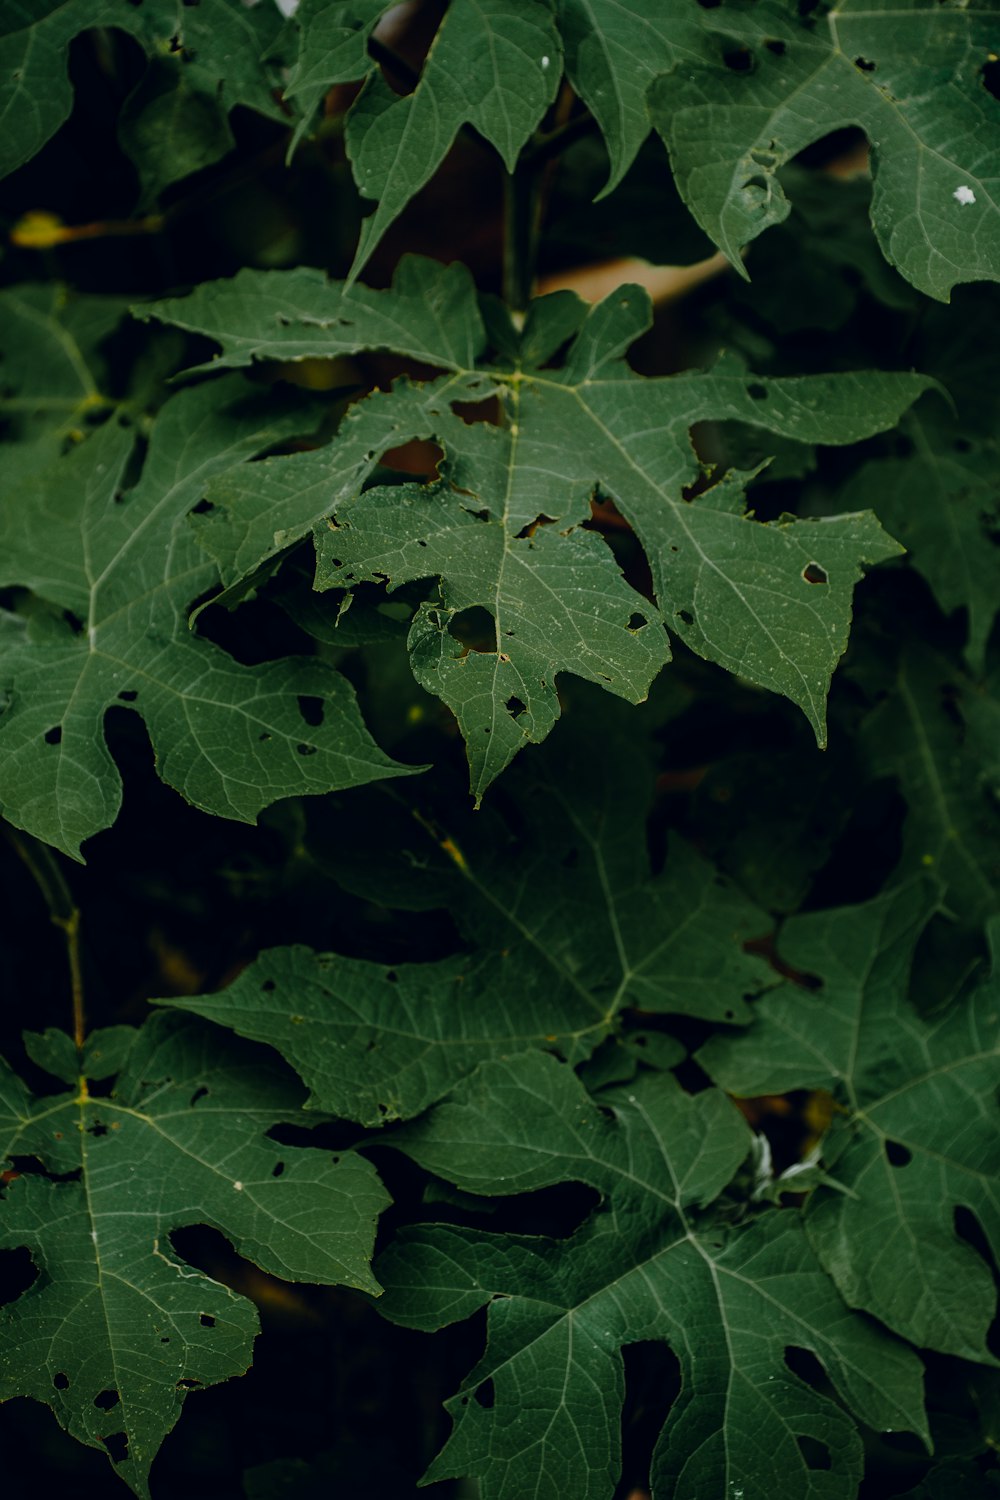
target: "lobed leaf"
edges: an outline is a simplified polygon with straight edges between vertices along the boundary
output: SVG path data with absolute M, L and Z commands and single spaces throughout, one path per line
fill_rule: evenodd
M 327 854 L 322 811 L 311 848 L 341 883 L 382 904 L 449 911 L 459 924 L 469 951 L 435 962 L 384 964 L 296 947 L 266 951 L 221 993 L 158 1002 L 189 1011 L 277 1048 L 311 1089 L 310 1106 L 372 1125 L 417 1115 L 481 1062 L 535 1045 L 579 1063 L 607 1037 L 617 1037 L 625 1008 L 741 1023 L 751 1014 L 746 1001 L 767 977 L 763 964 L 742 945 L 766 930 L 768 918 L 719 877 L 692 847 L 673 837 L 661 873 L 650 875 L 645 829 L 651 780 L 644 759 L 625 738 L 613 742 L 614 780 L 600 774 L 609 745 L 584 734 L 545 758 L 534 780 L 520 779 L 520 790 L 531 815 L 531 832 L 516 841 L 501 823 L 478 816 L 465 832 L 417 819 L 393 797 L 383 809 L 340 805 L 328 811 L 336 836 Z M 626 1072 L 634 1072 L 640 1053 L 633 1049 Z
M 992 1270 L 956 1229 L 955 1212 L 959 1207 L 973 1212 L 995 1254 L 1000 1246 L 1000 1200 L 994 1171 L 1000 1140 L 995 1104 L 1000 1071 L 996 980 L 936 1014 L 920 1016 L 906 998 L 916 942 L 937 903 L 934 892 L 913 883 L 888 891 L 865 905 L 794 917 L 784 927 L 779 948 L 784 962 L 823 981 L 814 991 L 787 983 L 758 1002 L 754 1026 L 739 1036 L 714 1036 L 699 1053 L 699 1061 L 721 1086 L 742 1096 L 775 1093 L 801 1087 L 834 1090 L 839 1108 L 823 1148 L 825 1161 L 840 1188 L 816 1188 L 805 1221 L 817 1253 L 849 1305 L 869 1312 L 914 1344 L 993 1363 L 985 1343 L 994 1297 Z
M 153 1016 L 134 1037 L 111 1096 L 91 1097 L 83 1076 L 70 1093 L 34 1099 L 4 1063 L 0 1069 L 0 1154 L 19 1163 L 0 1188 L 0 1248 L 28 1247 L 39 1275 L 30 1288 L 0 1311 L 0 1399 L 23 1394 L 48 1404 L 74 1438 L 111 1454 L 117 1472 L 138 1496 L 147 1497 L 150 1464 L 178 1417 L 187 1392 L 246 1372 L 259 1322 L 252 1303 L 185 1263 L 171 1244 L 173 1230 L 205 1223 L 225 1234 L 237 1251 L 274 1276 L 378 1291 L 369 1266 L 377 1217 L 389 1200 L 373 1168 L 354 1154 L 276 1145 L 265 1135 L 275 1124 L 299 1119 L 299 1090 L 287 1075 L 255 1054 L 243 1054 L 192 1019 L 162 1014 Z
M 860 1473 L 861 1443 L 848 1411 L 792 1374 L 784 1357 L 788 1347 L 807 1348 L 821 1361 L 838 1399 L 871 1425 L 924 1432 L 918 1363 L 912 1352 L 845 1308 L 815 1259 L 796 1217 L 772 1212 L 739 1227 L 711 1208 L 750 1148 L 749 1129 L 716 1090 L 689 1097 L 665 1074 L 592 1102 L 570 1071 L 548 1056 L 530 1054 L 486 1064 L 428 1117 L 397 1132 L 394 1142 L 424 1167 L 469 1192 L 503 1196 L 562 1181 L 583 1181 L 602 1192 L 602 1203 L 573 1237 L 557 1241 L 434 1225 L 404 1229 L 379 1263 L 384 1315 L 412 1327 L 433 1330 L 488 1306 L 487 1351 L 447 1406 L 456 1425 L 426 1481 L 470 1474 L 479 1480 L 484 1500 L 559 1491 L 589 1500 L 604 1500 L 618 1478 L 623 1345 L 653 1337 L 668 1342 L 680 1361 L 682 1384 L 652 1456 L 652 1486 L 681 1500 L 742 1489 L 746 1500 L 852 1497 Z M 811 1465 L 809 1443 L 823 1458 Z
M 832 672 L 846 644 L 853 590 L 863 567 L 899 551 L 870 514 L 759 524 L 743 511 L 743 475 L 734 472 L 690 501 L 684 494 L 700 475 L 689 437 L 693 423 L 733 419 L 804 442 L 848 443 L 891 425 L 930 382 L 916 376 L 879 373 L 756 380 L 731 360 L 710 371 L 650 380 L 634 375 L 621 356 L 650 320 L 648 295 L 630 286 L 589 311 L 569 293 L 536 300 L 520 335 L 490 307 L 494 362 L 421 384 L 407 383 L 354 404 L 331 446 L 223 476 L 207 490 L 215 509 L 202 533 L 230 588 L 314 528 L 317 551 L 317 587 L 348 586 L 379 576 L 392 588 L 408 580 L 439 577 L 440 595 L 414 619 L 410 640 L 415 675 L 457 713 L 466 738 L 473 790 L 478 798 L 524 743 L 544 738 L 558 715 L 555 681 L 560 671 L 572 671 L 633 702 L 642 698 L 669 649 L 649 602 L 622 580 L 612 556 L 581 529 L 595 496 L 612 498 L 643 544 L 662 613 L 689 647 L 754 683 L 786 694 L 805 711 L 820 744 L 825 743 L 825 699 Z M 384 452 L 415 437 L 435 439 L 444 450 L 440 485 L 362 491 Z M 228 324 L 193 307 L 159 305 L 155 314 L 211 333 L 246 361 L 263 338 L 244 301 L 236 300 Z M 473 653 L 457 637 L 456 616 L 473 605 L 493 615 L 494 640 Z M 332 317 L 345 293 L 335 286 L 329 295 Z M 198 294 L 202 308 L 217 294 Z M 553 361 L 570 340 L 562 365 Z
M 82 841 L 113 822 L 120 804 L 121 781 L 104 739 L 104 717 L 112 705 L 134 705 L 149 727 L 161 776 L 199 808 L 246 822 L 279 797 L 343 786 L 403 771 L 374 745 L 361 722 L 352 691 L 340 676 L 317 661 L 287 659 L 248 668 L 187 628 L 190 601 L 211 588 L 217 575 L 185 521 L 209 477 L 299 428 L 301 411 L 258 397 L 237 377 L 206 392 L 191 389 L 173 398 L 157 418 L 138 481 L 130 485 L 128 467 L 137 452 L 133 428 L 110 420 L 87 440 L 26 477 L 6 498 L 0 521 L 3 552 L 0 582 L 33 591 L 21 614 L 7 617 L 0 647 L 0 687 L 7 696 L 0 719 L 0 803 L 8 820 L 78 858 Z M 324 720 L 312 726 L 299 705 L 302 698 L 319 698 Z
M 677 186 L 696 219 L 739 270 L 741 248 L 789 212 L 776 170 L 813 142 L 841 128 L 861 126 L 874 157 L 871 220 L 884 255 L 918 290 L 945 302 L 957 282 L 1000 278 L 1000 182 L 996 165 L 1000 134 L 1000 105 L 985 87 L 983 69 L 997 49 L 996 18 L 992 11 L 925 0 L 848 0 L 821 13 L 796 16 L 789 7 L 767 0 L 750 8 L 728 4 L 705 12 L 701 23 L 716 34 L 717 64 L 713 69 L 680 69 L 659 79 L 650 92 L 651 115 L 668 148 Z
M 4 122 L 0 175 L 5 175 L 35 155 L 71 113 L 73 93 L 68 71 L 68 50 L 75 37 L 92 28 L 107 27 L 126 32 L 143 47 L 153 66 L 128 99 L 121 122 L 123 143 L 133 157 L 147 188 L 154 194 L 180 176 L 220 157 L 232 143 L 226 116 L 235 105 L 244 105 L 280 121 L 284 115 L 272 92 L 280 79 L 279 60 L 264 61 L 282 26 L 281 15 L 272 4 L 248 8 L 235 0 L 203 0 L 195 7 L 178 0 L 96 0 L 10 0 L 0 21 L 0 117 Z M 172 149 L 165 149 L 164 126 Z

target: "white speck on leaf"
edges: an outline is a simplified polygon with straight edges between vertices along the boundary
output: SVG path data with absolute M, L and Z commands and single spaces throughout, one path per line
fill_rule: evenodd
M 235 1190 L 239 1191 L 243 1191 L 243 1185 L 241 1181 L 234 1181 L 233 1185 Z
M 543 70 L 547 70 L 550 65 L 550 58 L 547 56 L 543 56 L 541 59 L 541 66 Z
M 955 189 L 953 195 L 954 199 L 961 205 L 967 205 L 974 204 L 976 200 L 973 190 L 968 185 L 961 185 Z

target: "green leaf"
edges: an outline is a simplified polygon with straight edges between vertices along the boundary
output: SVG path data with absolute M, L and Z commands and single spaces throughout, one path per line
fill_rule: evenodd
M 359 193 L 378 200 L 376 210 L 364 221 L 350 279 L 358 275 L 391 222 L 439 167 L 461 126 L 471 126 L 497 149 L 508 172 L 512 172 L 522 149 L 556 95 L 561 73 L 561 44 L 547 0 L 451 0 L 415 88 L 400 98 L 376 70 L 371 73 L 347 120 L 346 143 Z
M 751 1134 L 730 1103 L 714 1089 L 688 1097 L 668 1075 L 651 1075 L 640 1084 L 591 1101 L 571 1072 L 548 1056 L 531 1054 L 485 1065 L 424 1120 L 397 1131 L 394 1141 L 425 1168 L 466 1190 L 492 1196 L 518 1193 L 563 1181 L 585 1182 L 602 1192 L 601 1205 L 569 1240 L 548 1240 L 434 1225 L 403 1230 L 379 1263 L 384 1316 L 429 1331 L 489 1307 L 487 1352 L 448 1404 L 455 1430 L 425 1480 L 468 1474 L 479 1479 L 484 1500 L 547 1492 L 606 1500 L 618 1478 L 623 1345 L 652 1338 L 668 1341 L 681 1364 L 681 1387 L 652 1456 L 652 1489 L 680 1500 L 742 1492 L 745 1500 L 799 1500 L 853 1496 L 861 1468 L 861 1441 L 847 1411 L 791 1374 L 784 1357 L 787 1347 L 807 1348 L 821 1361 L 838 1399 L 876 1428 L 903 1427 L 923 1434 L 919 1365 L 913 1353 L 846 1309 L 818 1265 L 795 1214 L 769 1212 L 741 1227 L 728 1227 L 714 1203 L 750 1149 Z M 818 1444 L 824 1467 L 810 1468 L 806 1443 Z
M 943 888 L 948 907 L 958 920 L 976 926 L 997 910 L 1000 892 L 1000 810 L 998 806 L 995 724 L 996 702 L 985 689 L 976 689 L 937 652 L 912 641 L 903 651 L 891 682 L 892 689 L 862 722 L 861 743 L 875 776 L 895 776 L 908 805 L 904 836 L 903 865 L 909 871 L 928 871 Z M 986 733 L 969 732 L 973 722 L 981 722 Z
M 678 838 L 671 839 L 661 874 L 650 876 L 645 829 L 652 778 L 644 758 L 625 737 L 582 735 L 543 757 L 536 777 L 515 780 L 532 815 L 531 832 L 517 839 L 501 822 L 478 814 L 464 833 L 414 816 L 393 797 L 384 806 L 340 804 L 320 809 L 310 849 L 345 885 L 379 902 L 418 910 L 445 907 L 457 921 L 470 951 L 436 962 L 384 964 L 296 947 L 267 951 L 221 993 L 163 1001 L 276 1047 L 311 1089 L 310 1106 L 374 1125 L 419 1114 L 483 1060 L 535 1045 L 580 1062 L 618 1028 L 625 1007 L 739 1023 L 750 1016 L 745 996 L 757 992 L 768 971 L 742 944 L 767 930 L 768 918 L 718 876 L 711 865 Z M 602 773 L 608 762 L 616 767 L 613 780 Z
M 1000 1078 L 997 981 L 993 980 L 940 1013 L 923 1019 L 906 999 L 915 944 L 937 903 L 934 893 L 913 882 L 860 906 L 798 916 L 785 925 L 778 945 L 784 962 L 823 981 L 816 990 L 786 984 L 757 1003 L 755 1025 L 738 1036 L 712 1038 L 698 1055 L 703 1068 L 727 1091 L 750 1096 L 804 1087 L 832 1089 L 840 1107 L 823 1147 L 824 1162 L 844 1191 L 815 1190 L 806 1223 L 818 1254 L 849 1305 L 863 1309 L 917 1345 L 992 1362 L 985 1343 L 994 1297 L 991 1268 L 956 1230 L 955 1213 L 959 1207 L 973 1212 L 995 1253 L 1000 1249 L 1000 1204 L 994 1168 L 1000 1143 L 994 1101 Z
M 128 465 L 136 459 L 135 431 L 114 420 L 31 476 L 7 496 L 0 518 L 0 583 L 32 589 L 35 601 L 25 614 L 7 619 L 0 663 L 0 685 L 7 698 L 0 720 L 0 802 L 9 821 L 78 858 L 82 841 L 113 822 L 120 802 L 120 779 L 104 739 L 104 716 L 111 705 L 134 704 L 149 728 L 161 777 L 201 809 L 247 821 L 279 797 L 349 785 L 403 771 L 374 745 L 362 724 L 351 689 L 339 675 L 316 661 L 287 659 L 247 668 L 188 630 L 189 602 L 212 587 L 217 574 L 184 520 L 211 475 L 301 427 L 301 410 L 258 396 L 237 377 L 212 389 L 183 391 L 166 406 L 154 425 L 140 478 L 130 486 Z M 321 699 L 324 722 L 312 726 L 299 705 L 301 697 Z
M 156 1014 L 137 1035 L 111 1096 L 92 1098 L 82 1077 L 73 1092 L 35 1100 L 4 1064 L 0 1073 L 0 1154 L 18 1157 L 19 1170 L 0 1190 L 0 1248 L 28 1247 L 39 1275 L 31 1287 L 0 1312 L 0 1400 L 23 1394 L 50 1405 L 63 1426 L 78 1440 L 113 1455 L 116 1472 L 140 1496 L 148 1496 L 149 1464 L 178 1417 L 187 1391 L 243 1373 L 249 1365 L 258 1319 L 251 1303 L 184 1262 L 171 1244 L 173 1230 L 206 1223 L 226 1234 L 236 1250 L 272 1275 L 378 1291 L 369 1266 L 377 1218 L 389 1200 L 372 1167 L 353 1154 L 274 1144 L 265 1134 L 277 1124 L 300 1121 L 298 1086 L 256 1054 L 219 1046 L 216 1033 L 187 1018 Z
M 154 60 L 122 108 L 118 130 L 120 143 L 139 169 L 143 200 L 154 199 L 164 187 L 223 158 L 235 145 L 226 110 L 215 93 L 210 73 L 171 60 Z
M 125 0 L 13 0 L 0 22 L 0 114 L 6 122 L 0 154 L 0 175 L 6 175 L 34 155 L 68 117 L 74 100 L 67 68 L 69 43 L 84 30 L 107 26 L 129 33 L 153 60 L 159 81 L 141 83 L 126 107 L 124 142 L 134 156 L 146 186 L 155 192 L 182 174 L 157 132 L 171 112 L 170 95 L 176 89 L 181 97 L 192 89 L 201 111 L 211 107 L 214 135 L 227 128 L 223 123 L 231 107 L 244 104 L 280 122 L 286 117 L 271 92 L 281 82 L 278 61 L 265 64 L 262 58 L 282 28 L 281 16 L 274 5 L 245 6 L 238 0 L 203 0 L 195 7 L 178 0 L 148 0 L 138 5 Z M 189 119 L 181 123 L 186 150 L 195 157 L 184 169 L 202 164 Z M 176 80 L 164 99 L 162 79 Z M 219 153 L 209 148 L 209 161 Z
M 83 440 L 90 422 L 114 406 L 104 348 L 128 309 L 124 298 L 75 295 L 57 283 L 37 284 L 26 283 L 0 291 L 0 354 L 3 360 L 4 386 L 0 394 L 0 418 L 4 423 L 4 486 L 12 488 L 33 468 L 58 456 L 67 442 Z
M 204 283 L 187 296 L 135 305 L 133 314 L 146 320 L 150 318 L 210 337 L 221 345 L 221 353 L 200 369 L 244 366 L 261 359 L 286 361 L 332 357 L 365 349 L 388 349 L 440 368 L 459 371 L 471 368 L 484 348 L 485 334 L 471 274 L 459 261 L 447 266 L 410 254 L 401 260 L 390 290 L 382 291 L 330 281 L 321 271 L 303 266 L 284 272 L 243 269 L 229 280 Z
M 558 18 L 565 48 L 567 77 L 598 123 L 607 146 L 611 171 L 601 197 L 620 183 L 650 131 L 651 121 L 646 96 L 653 79 L 676 68 L 713 62 L 711 47 L 701 28 L 698 13 L 689 6 L 673 3 L 651 5 L 648 0 L 558 0 Z
M 947 301 L 956 282 L 1000 278 L 1000 215 L 996 163 L 1000 149 L 1000 105 L 984 86 L 982 69 L 997 46 L 995 19 L 990 10 L 918 0 L 848 0 L 838 6 L 796 17 L 793 8 L 772 3 L 707 10 L 701 23 L 715 33 L 718 64 L 714 69 L 678 69 L 654 84 L 649 97 L 654 121 L 665 142 L 681 195 L 698 221 L 739 270 L 741 248 L 789 212 L 776 170 L 811 143 L 839 129 L 860 125 L 868 137 L 874 160 L 871 219 L 883 253 L 907 280 L 929 296 Z
M 963 607 L 967 612 L 966 661 L 976 675 L 984 671 L 986 646 L 1000 603 L 1000 501 L 995 479 L 1000 455 L 994 442 L 967 438 L 958 422 L 913 415 L 906 422 L 905 433 L 914 446 L 908 456 L 877 460 L 866 466 L 850 483 L 850 505 L 871 504 L 883 522 L 907 548 L 914 566 L 927 579 L 943 612 L 948 614 Z
M 899 551 L 870 514 L 758 524 L 743 512 L 743 475 L 733 473 L 689 502 L 683 493 L 700 475 L 688 432 L 696 421 L 737 420 L 804 442 L 847 443 L 892 425 L 929 381 L 880 372 L 757 381 L 733 360 L 708 371 L 652 380 L 635 376 L 621 355 L 650 322 L 649 298 L 639 287 L 625 287 L 588 312 L 568 293 L 535 301 L 520 336 L 493 313 L 492 339 L 511 354 L 484 369 L 467 368 L 421 386 L 406 381 L 355 404 L 330 447 L 256 465 L 253 472 L 221 477 L 207 492 L 216 510 L 201 533 L 231 587 L 315 526 L 319 588 L 386 575 L 391 586 L 420 577 L 441 577 L 440 599 L 418 615 L 410 635 L 415 674 L 444 697 L 462 720 L 477 798 L 526 740 L 543 738 L 558 715 L 554 676 L 569 670 L 633 701 L 642 697 L 668 649 L 647 602 L 620 579 L 613 558 L 581 530 L 594 495 L 612 498 L 638 534 L 650 565 L 655 593 L 672 627 L 692 649 L 754 683 L 787 694 L 805 711 L 820 744 L 825 743 L 825 699 L 833 669 L 846 644 L 853 590 L 863 567 Z M 268 326 L 241 297 L 231 307 L 228 322 L 198 314 L 227 296 L 225 283 L 155 313 L 220 338 L 231 357 L 252 358 Z M 444 449 L 439 486 L 360 492 L 383 452 L 410 437 L 434 438 Z M 454 635 L 455 616 L 473 605 L 493 615 L 493 640 L 466 654 Z M 543 625 L 525 622 L 549 591 Z M 575 338 L 560 368 L 551 362 L 574 331 Z M 331 317 L 336 317 L 344 291 L 330 287 Z M 471 421 L 467 404 L 495 403 Z

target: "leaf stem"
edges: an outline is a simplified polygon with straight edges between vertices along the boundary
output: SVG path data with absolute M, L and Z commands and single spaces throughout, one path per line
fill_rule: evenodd
M 539 219 L 539 206 L 537 190 L 538 174 L 532 161 L 517 163 L 514 172 L 505 177 L 505 223 L 503 280 L 505 301 L 513 314 L 524 314 L 530 299 L 534 275 Z
M 31 836 L 14 830 L 9 824 L 4 824 L 4 834 L 32 875 L 48 907 L 50 919 L 64 934 L 70 971 L 74 1042 L 78 1050 L 82 1050 L 86 1036 L 80 936 L 80 913 L 56 857 L 48 846 Z

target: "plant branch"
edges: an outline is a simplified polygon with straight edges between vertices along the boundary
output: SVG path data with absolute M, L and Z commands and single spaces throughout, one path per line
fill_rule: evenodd
M 71 985 L 74 1042 L 78 1050 L 82 1049 L 86 1035 L 80 940 L 80 913 L 55 855 L 47 846 L 31 836 L 16 831 L 8 824 L 3 824 L 6 837 L 32 875 L 47 905 L 51 922 L 62 930 L 66 943 Z

